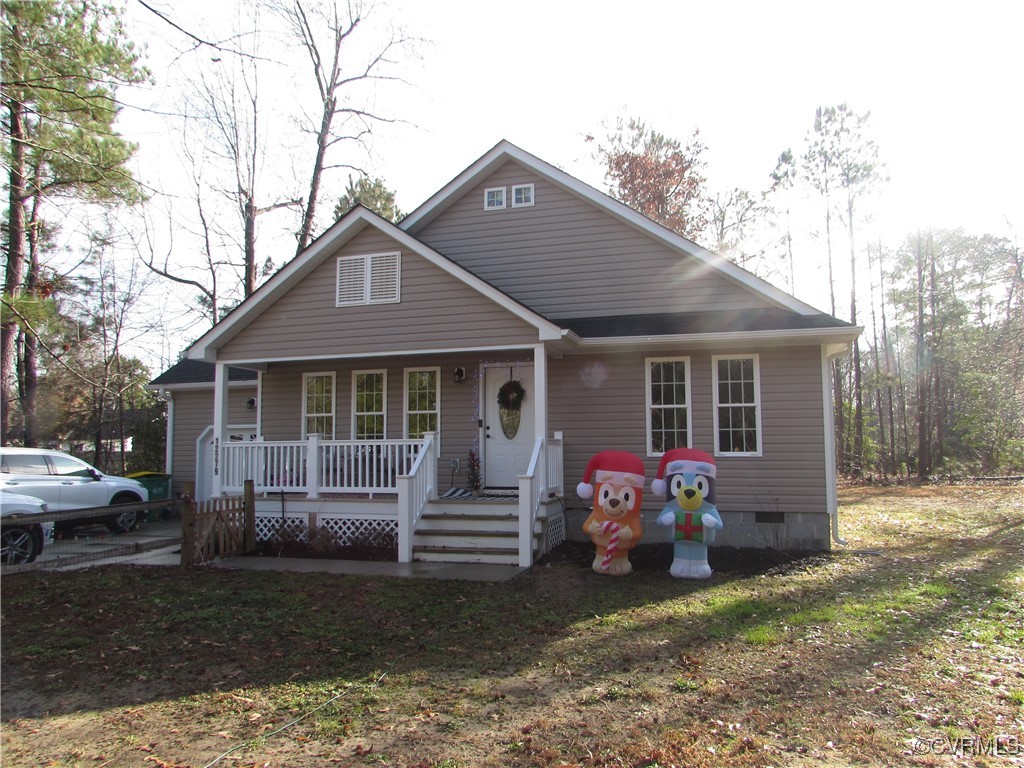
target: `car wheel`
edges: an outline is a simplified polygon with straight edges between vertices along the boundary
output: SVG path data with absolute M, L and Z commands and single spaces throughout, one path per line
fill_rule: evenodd
M 130 531 L 137 527 L 139 520 L 139 514 L 137 510 L 127 510 L 107 519 L 106 526 L 111 532 L 118 533 L 122 533 Z M 111 499 L 111 504 L 117 504 L 137 502 L 141 502 L 140 498 L 131 494 L 120 494 Z
M 35 559 L 41 549 L 31 529 L 19 527 L 10 527 L 3 529 L 0 533 L 0 563 L 6 565 L 30 563 Z

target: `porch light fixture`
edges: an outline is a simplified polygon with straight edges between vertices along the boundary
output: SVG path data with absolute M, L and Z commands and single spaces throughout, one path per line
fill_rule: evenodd
M 255 409 L 256 405 L 256 398 L 250 397 L 247 401 L 247 409 L 251 410 Z
M 466 373 L 465 368 L 461 367 L 457 367 L 454 371 L 454 383 L 459 384 L 464 383 L 466 377 Z

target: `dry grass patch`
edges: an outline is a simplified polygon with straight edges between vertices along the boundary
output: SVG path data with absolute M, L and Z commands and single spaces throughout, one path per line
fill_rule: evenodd
M 971 765 L 1024 764 L 1024 564 L 1024 491 L 1020 487 L 854 488 L 843 491 L 842 527 L 849 544 L 834 553 L 757 569 L 734 553 L 711 552 L 718 571 L 708 583 L 674 581 L 659 564 L 618 580 L 591 573 L 588 553 L 535 568 L 509 583 L 491 584 L 202 570 L 108 568 L 62 574 L 28 574 L 5 580 L 3 605 L 3 753 L 5 766 L 416 766 L 752 766 L 945 765 L 966 751 Z

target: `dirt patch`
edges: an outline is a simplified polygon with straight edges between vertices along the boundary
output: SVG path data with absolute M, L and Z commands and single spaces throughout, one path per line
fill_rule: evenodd
M 584 544 L 563 545 L 536 567 L 505 584 L 346 577 L 333 575 L 115 567 L 4 578 L 2 735 L 5 766 L 403 766 L 759 766 L 1024 765 L 1024 564 L 1024 497 L 1019 488 L 845 489 L 841 514 L 850 548 L 815 556 L 712 548 L 712 579 L 694 582 L 670 578 L 666 548 L 637 548 L 633 575 L 616 579 L 592 573 L 592 550 Z

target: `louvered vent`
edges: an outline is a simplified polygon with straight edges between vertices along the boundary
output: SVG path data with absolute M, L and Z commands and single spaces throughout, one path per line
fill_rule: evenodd
M 398 253 L 380 254 L 369 257 L 370 286 L 369 303 L 398 302 L 400 297 L 400 257 Z
M 400 301 L 400 253 L 385 253 L 379 254 L 339 257 L 337 263 L 336 306 L 346 306 L 379 303 L 391 303 Z

